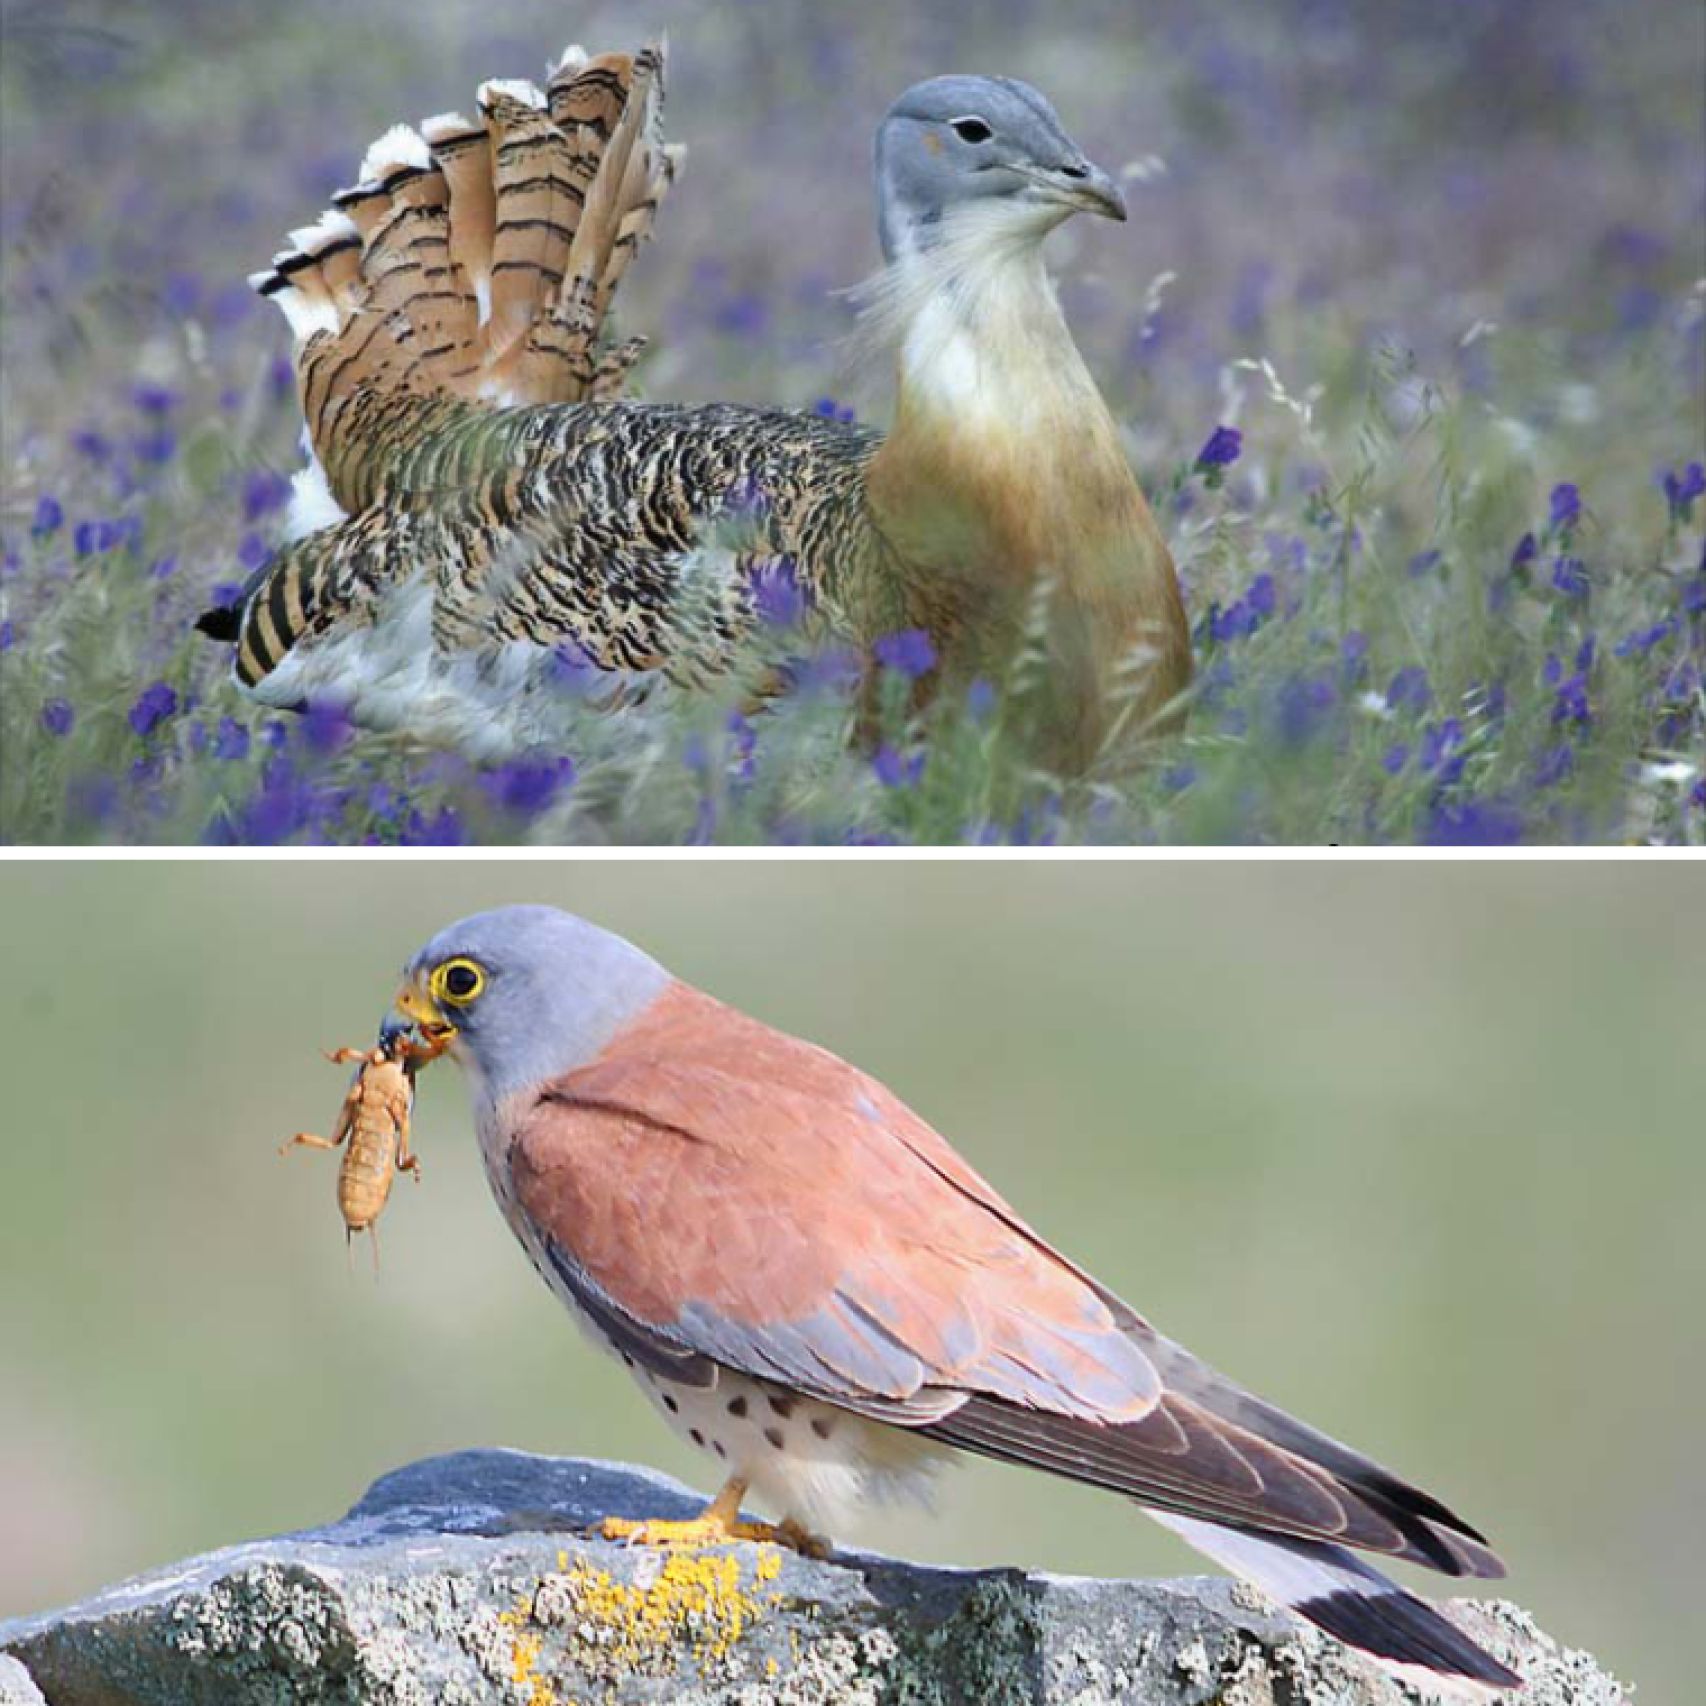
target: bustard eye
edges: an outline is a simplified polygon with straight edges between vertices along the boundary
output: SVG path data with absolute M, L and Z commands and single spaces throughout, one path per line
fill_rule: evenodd
M 965 116 L 950 121 L 950 125 L 958 137 L 968 143 L 979 144 L 989 141 L 993 135 L 993 131 L 987 122 L 977 116 Z
M 454 1005 L 465 1005 L 475 999 L 485 987 L 485 972 L 476 962 L 465 958 L 458 958 L 444 962 L 435 969 L 430 980 L 433 995 L 441 1001 Z

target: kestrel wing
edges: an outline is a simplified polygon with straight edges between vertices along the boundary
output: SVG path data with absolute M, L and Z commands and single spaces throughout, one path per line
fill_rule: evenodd
M 1497 1561 L 1449 1511 L 1367 1459 L 1253 1398 L 1156 1333 L 1139 1315 L 1052 1249 L 917 1114 L 847 1063 L 677 984 L 625 1029 L 597 1061 L 544 1087 L 520 1121 L 509 1157 L 518 1202 L 563 1284 L 621 1347 L 662 1372 L 713 1383 L 719 1365 L 789 1386 L 977 1452 L 1106 1488 L 1187 1517 L 1356 1546 L 1460 1574 L 1498 1574 Z
M 811 1045 L 784 1036 L 678 985 L 624 1031 L 597 1061 L 544 1087 L 520 1122 L 509 1157 L 518 1202 L 567 1287 L 630 1332 L 645 1330 L 666 1359 L 687 1352 L 866 1411 L 942 1414 L 976 1391 L 1067 1414 L 1121 1421 L 1146 1414 L 1161 1390 L 1155 1370 L 1103 1294 L 1024 1226 L 928 1127 L 864 1074 Z

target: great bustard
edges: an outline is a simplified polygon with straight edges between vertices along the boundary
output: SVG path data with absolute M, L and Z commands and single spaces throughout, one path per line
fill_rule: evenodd
M 680 151 L 662 144 L 663 50 L 626 55 L 566 52 L 542 91 L 528 82 L 486 82 L 474 121 L 452 113 L 387 131 L 367 152 L 359 181 L 251 282 L 287 314 L 311 458 L 298 480 L 288 546 L 254 578 L 237 610 L 208 612 L 203 630 L 236 643 L 236 679 L 271 706 L 334 699 L 355 718 L 488 752 L 545 741 L 561 723 L 561 659 L 571 656 L 610 704 L 626 704 L 662 681 L 692 685 L 724 669 L 779 573 L 818 634 L 861 650 L 893 630 L 925 629 L 939 663 L 923 689 L 1001 675 L 1024 634 L 1040 637 L 1045 663 L 1039 756 L 1067 771 L 1089 765 L 1116 728 L 1140 731 L 1163 720 L 1192 673 L 1188 631 L 1170 555 L 1129 466 L 1119 431 L 1071 338 L 1042 259 L 1043 237 L 1077 209 L 1125 219 L 1119 188 L 1075 146 L 1040 92 L 1011 78 L 941 76 L 909 89 L 883 119 L 874 148 L 884 266 L 866 312 L 896 350 L 897 406 L 889 434 L 803 412 L 626 401 L 616 396 L 642 341 L 610 342 L 605 323 L 612 297 L 675 174 Z

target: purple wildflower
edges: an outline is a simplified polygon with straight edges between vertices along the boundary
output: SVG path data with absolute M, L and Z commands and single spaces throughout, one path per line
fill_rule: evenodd
M 726 724 L 729 741 L 729 773 L 736 783 L 749 783 L 754 777 L 757 730 L 748 718 L 737 710 L 729 713 Z
M 1211 639 L 1220 642 L 1251 636 L 1274 611 L 1278 603 L 1277 585 L 1272 574 L 1264 571 L 1253 579 L 1243 595 L 1224 611 L 1217 605 L 1211 605 L 1208 618 Z
M 147 414 L 160 415 L 169 412 L 180 400 L 179 394 L 166 386 L 144 382 L 132 387 L 132 401 L 139 410 Z
M 1573 722 L 1584 725 L 1591 723 L 1592 714 L 1588 691 L 1587 673 L 1578 671 L 1562 683 L 1557 689 L 1550 719 L 1555 724 L 1562 722 Z
M 788 555 L 761 560 L 753 569 L 748 584 L 755 608 L 763 621 L 777 627 L 792 627 L 801 620 L 808 606 L 808 599 L 800 583 L 794 559 Z
M 177 568 L 177 558 L 175 554 L 157 558 L 151 563 L 148 572 L 151 579 L 160 580 L 170 578 Z
M 936 667 L 937 655 L 928 633 L 919 627 L 898 631 L 878 637 L 873 646 L 874 655 L 879 663 L 910 680 L 920 679 Z
M 1614 649 L 1615 655 L 1621 658 L 1648 651 L 1679 630 L 1676 618 L 1668 618 L 1647 628 L 1633 632 L 1618 642 Z
M 1514 574 L 1524 574 L 1538 555 L 1538 542 L 1533 532 L 1525 532 L 1514 549 L 1509 564 L 1510 571 Z
M 757 292 L 743 290 L 728 297 L 713 312 L 712 323 L 716 330 L 740 337 L 757 338 L 763 335 L 769 322 L 769 307 Z
M 839 404 L 834 397 L 825 396 L 818 399 L 813 406 L 813 413 L 826 419 L 843 423 L 852 423 L 857 416 L 853 406 Z
M 1690 519 L 1694 500 L 1706 493 L 1706 466 L 1699 461 L 1692 461 L 1679 473 L 1666 468 L 1660 479 L 1674 521 L 1686 521 Z
M 1551 577 L 1551 586 L 1569 599 L 1585 599 L 1590 591 L 1589 578 L 1583 561 L 1575 556 L 1560 555 L 1555 560 Z
M 1581 500 L 1578 487 L 1573 483 L 1565 482 L 1555 485 L 1551 492 L 1549 502 L 1549 518 L 1551 527 L 1556 530 L 1567 531 L 1574 528 L 1579 522 L 1581 513 Z
M 1195 463 L 1199 469 L 1222 469 L 1233 464 L 1239 459 L 1242 449 L 1242 435 L 1239 429 L 1218 424 L 1199 452 Z
M 245 533 L 240 539 L 237 553 L 239 562 L 245 571 L 252 572 L 264 566 L 271 554 L 268 544 L 256 533 L 251 531 Z
M 1442 552 L 1437 549 L 1430 549 L 1412 556 L 1407 565 L 1407 573 L 1410 578 L 1422 578 L 1439 565 L 1442 560 Z
M 1396 743 L 1388 748 L 1381 758 L 1382 767 L 1388 774 L 1395 775 L 1401 773 L 1408 764 L 1410 753 L 1408 745 L 1404 743 Z
M 602 673 L 590 653 L 573 640 L 562 643 L 553 649 L 548 664 L 550 684 L 554 690 L 572 693 L 582 693 L 599 680 Z
M 982 676 L 973 680 L 967 690 L 966 699 L 966 711 L 973 721 L 980 724 L 988 721 L 995 711 L 997 703 L 997 694 L 994 685 Z
M 274 470 L 251 470 L 245 477 L 243 487 L 243 509 L 245 522 L 252 523 L 280 508 L 289 500 L 292 488 L 290 478 Z
M 14 623 L 11 619 L 0 620 L 0 653 L 10 651 L 16 643 L 17 633 Z
M 344 705 L 330 701 L 314 701 L 309 704 L 302 717 L 300 725 L 303 741 L 310 751 L 325 756 L 341 750 L 353 736 L 354 728 Z
M 924 765 L 924 755 L 920 753 L 908 761 L 888 743 L 882 743 L 872 759 L 872 768 L 882 786 L 891 789 L 902 789 L 916 784 L 921 777 Z
M 1485 799 L 1437 803 L 1430 813 L 1424 829 L 1424 843 L 1430 845 L 1511 845 L 1521 841 L 1525 827 L 1521 813 L 1511 801 L 1494 795 Z
M 1387 707 L 1394 711 L 1410 709 L 1418 713 L 1425 712 L 1432 703 L 1432 694 L 1426 669 L 1420 666 L 1406 666 L 1393 677 L 1386 692 Z
M 75 723 L 75 713 L 70 703 L 62 698 L 52 698 L 44 703 L 40 712 L 40 724 L 44 731 L 57 738 L 62 738 L 70 733 Z
M 496 766 L 483 780 L 484 789 L 496 805 L 509 813 L 531 817 L 549 807 L 575 781 L 575 765 L 565 756 L 554 759 L 514 761 Z
M 250 748 L 250 735 L 248 729 L 230 716 L 221 716 L 212 744 L 215 757 L 223 761 L 236 762 L 247 758 Z
M 164 682 L 158 681 L 144 689 L 128 713 L 129 724 L 138 737 L 147 737 L 162 722 L 176 714 L 178 707 L 178 698 L 173 688 Z
M 177 450 L 177 435 L 167 427 L 161 426 L 156 430 L 132 439 L 131 450 L 140 463 L 159 467 L 172 460 Z
M 1291 677 L 1281 683 L 1276 696 L 1275 709 L 1275 727 L 1281 742 L 1291 746 L 1302 746 L 1318 734 L 1337 700 L 1331 679 L 1324 677 Z
M 63 507 L 56 498 L 44 494 L 37 501 L 30 531 L 34 537 L 41 538 L 52 535 L 61 527 L 65 519 Z
M 401 844 L 437 846 L 464 845 L 468 839 L 467 832 L 455 808 L 447 804 L 441 806 L 432 817 L 427 818 L 418 811 L 410 811 L 399 840 Z
M 74 531 L 73 540 L 74 548 L 78 556 L 87 556 L 107 552 L 119 544 L 125 535 L 116 521 L 102 518 L 78 523 Z

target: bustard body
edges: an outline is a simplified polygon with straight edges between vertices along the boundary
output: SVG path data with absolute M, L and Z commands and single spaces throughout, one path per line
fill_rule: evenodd
M 662 51 L 590 59 L 571 48 L 543 91 L 512 82 L 483 85 L 477 121 L 449 115 L 386 133 L 369 151 L 362 178 L 255 281 L 290 317 L 311 457 L 292 516 L 293 541 L 253 581 L 236 613 L 209 613 L 202 626 L 236 642 L 236 679 L 258 699 L 280 707 L 333 699 L 359 721 L 404 728 L 486 753 L 549 742 L 562 724 L 564 685 L 611 707 L 716 676 L 766 609 L 765 586 L 783 584 L 813 636 L 860 648 L 897 629 L 925 628 L 941 661 L 933 685 L 1000 677 L 1025 633 L 1041 631 L 1048 659 L 1038 756 L 1067 770 L 1087 768 L 1115 728 L 1150 727 L 1190 679 L 1189 639 L 1168 552 L 1127 463 L 1117 429 L 1071 338 L 1042 261 L 1042 236 L 1077 206 L 1124 215 L 1117 191 L 1072 145 L 1040 94 L 1008 80 L 945 77 L 910 90 L 885 119 L 876 150 L 885 271 L 874 286 L 870 318 L 894 353 L 898 400 L 891 434 L 798 412 L 637 402 L 616 395 L 639 344 L 608 339 L 609 301 L 675 173 L 677 154 L 661 144 Z

